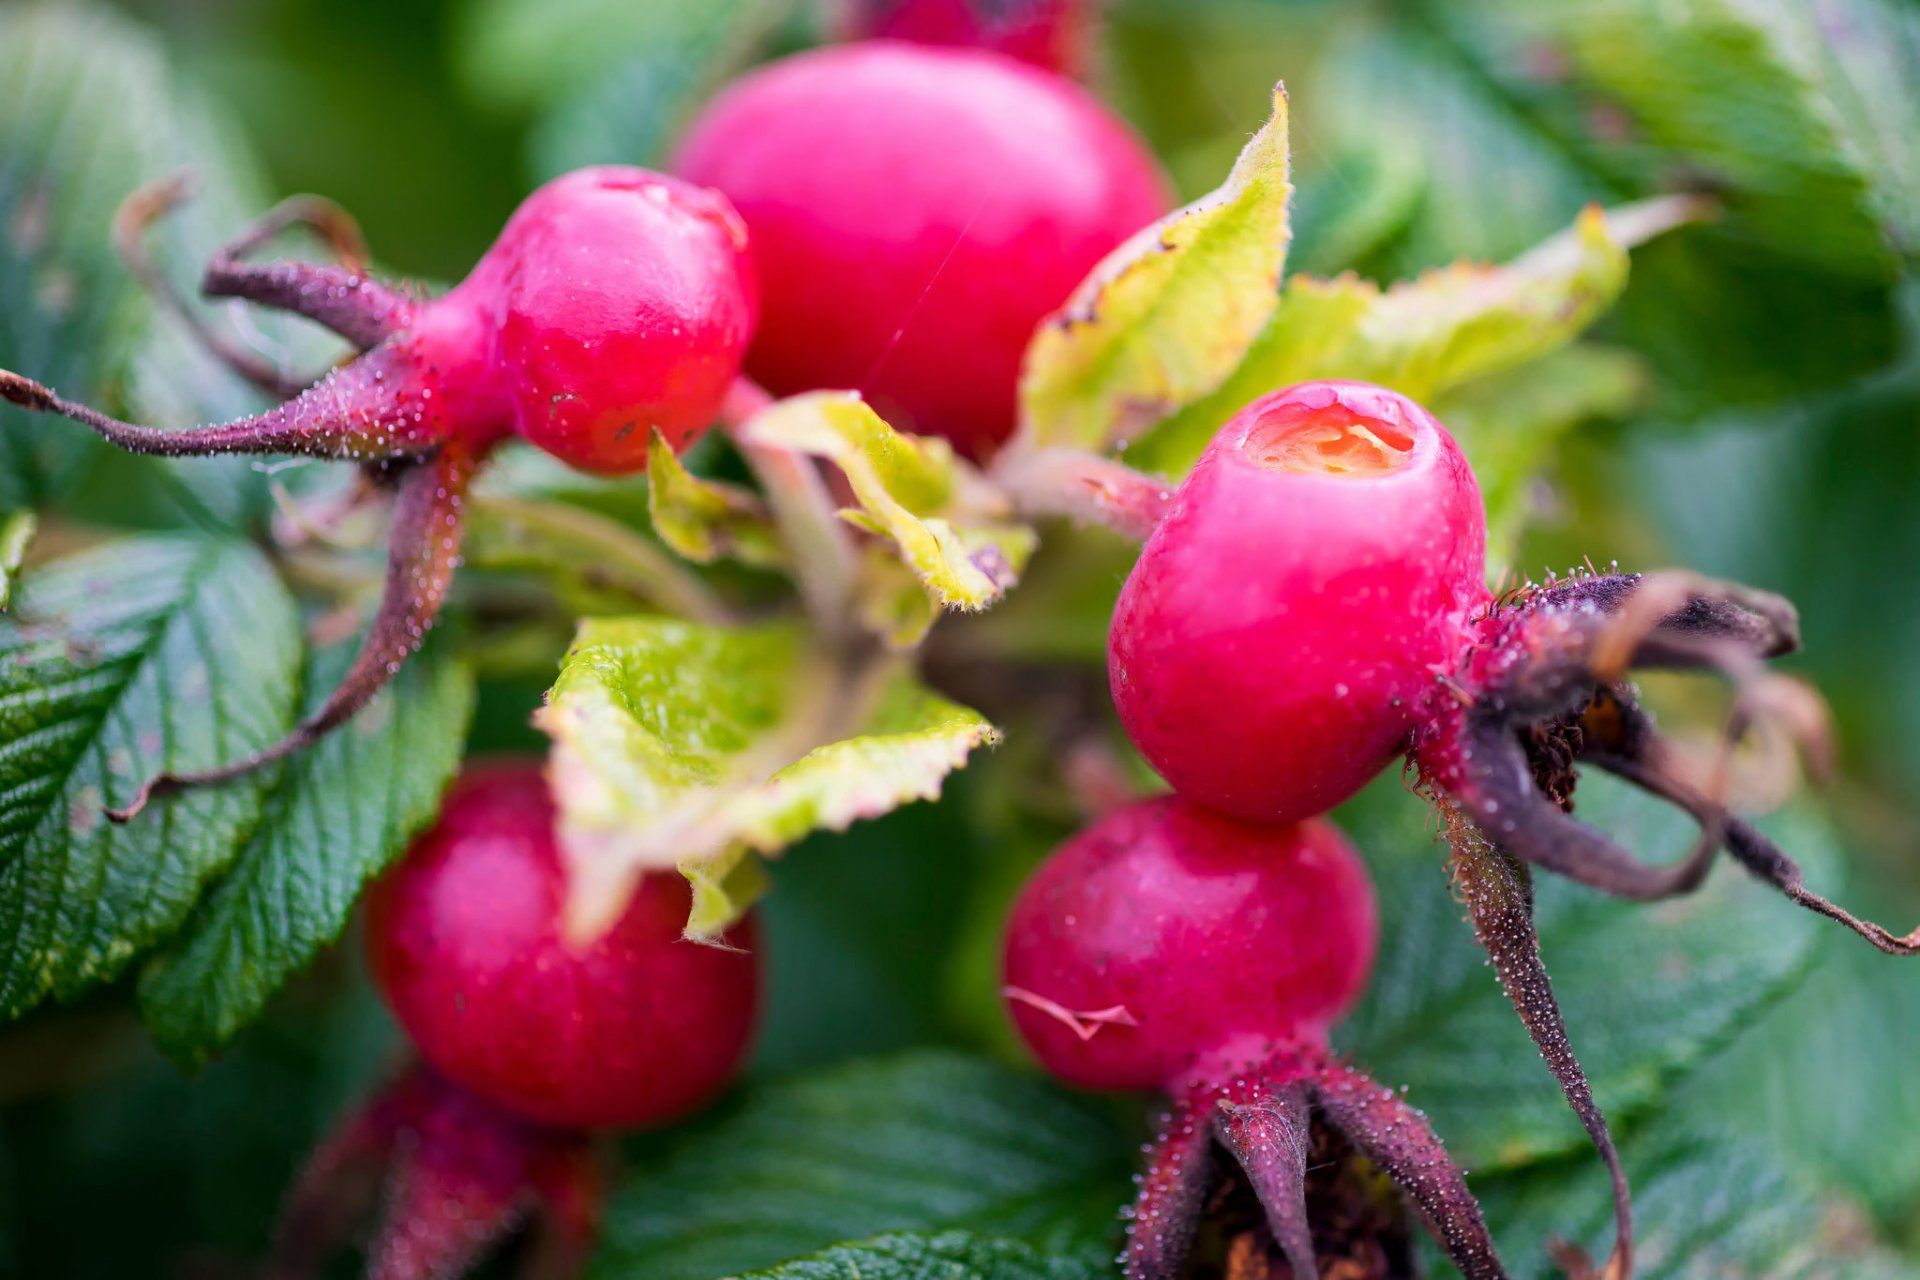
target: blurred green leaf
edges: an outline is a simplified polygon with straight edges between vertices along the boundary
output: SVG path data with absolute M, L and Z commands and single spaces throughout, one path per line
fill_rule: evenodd
M 9 513 L 0 523 L 0 614 L 8 609 L 27 552 L 38 529 L 38 519 L 30 509 Z
M 1591 422 L 1622 420 L 1647 399 L 1651 375 L 1638 355 L 1616 348 L 1581 342 L 1505 372 L 1474 380 L 1439 396 L 1432 407 L 1465 449 L 1480 482 L 1488 519 L 1489 580 L 1498 582 L 1516 563 L 1520 537 L 1527 522 L 1540 515 L 1539 486 L 1554 468 L 1563 441 L 1578 428 Z
M 244 756 L 277 740 L 292 724 L 302 644 L 292 603 L 260 555 L 242 544 L 215 539 L 150 538 L 120 542 L 36 570 L 0 629 L 0 740 L 7 744 L 0 787 L 9 798 L 0 819 L 0 1015 L 15 1017 L 50 995 L 64 1000 L 122 971 L 140 951 L 169 934 L 187 914 L 205 883 L 230 864 L 261 810 L 263 785 L 253 778 L 162 799 L 125 826 L 108 823 L 102 808 L 126 802 L 152 771 L 203 769 Z
M 704 1280 L 816 1255 L 781 1275 L 890 1275 L 891 1270 L 847 1272 L 844 1267 L 886 1262 L 887 1252 L 860 1245 L 822 1255 L 831 1246 L 884 1232 L 977 1230 L 1038 1246 L 1047 1252 L 1004 1254 L 997 1242 L 980 1241 L 985 1253 L 933 1253 L 934 1275 L 965 1274 L 966 1259 L 1023 1258 L 1042 1275 L 1103 1274 L 1118 1233 L 1117 1209 L 1127 1198 L 1132 1149 L 1101 1106 L 1023 1074 L 955 1054 L 924 1051 L 848 1064 L 791 1080 L 755 1086 L 736 1104 L 665 1140 L 633 1166 L 607 1209 L 603 1243 L 590 1274 L 600 1280 L 644 1276 L 651 1280 Z M 1103 1269 L 1061 1272 L 1062 1257 L 1099 1259 Z
M 139 987 L 142 1009 L 156 1042 L 178 1061 L 197 1066 L 257 1016 L 278 989 L 342 932 L 363 886 L 400 855 L 409 840 L 436 815 L 442 790 L 457 766 L 473 702 L 473 675 L 448 652 L 444 633 L 436 633 L 381 693 L 348 723 L 287 763 L 265 800 L 264 810 L 226 877 L 209 893 L 178 938 L 147 966 Z M 306 711 L 312 712 L 331 694 L 358 651 L 358 638 L 316 654 L 307 682 Z
M 835 829 L 938 794 L 942 779 L 998 734 L 981 716 L 924 690 L 905 666 L 891 658 L 847 666 L 819 648 L 799 624 L 779 622 L 729 629 L 638 617 L 586 621 L 536 722 L 554 739 L 553 768 L 570 880 L 567 928 L 588 937 L 617 916 L 641 873 L 677 866 L 695 886 L 690 935 L 716 934 L 750 905 L 763 886 L 749 854 L 773 855 L 816 829 Z
M 1385 1082 L 1404 1084 L 1464 1166 L 1477 1171 L 1506 1168 L 1585 1148 L 1586 1139 L 1529 1042 L 1449 891 L 1442 850 L 1436 848 L 1422 807 L 1391 781 L 1376 785 L 1348 816 L 1348 828 L 1374 868 L 1382 911 L 1381 951 L 1369 995 L 1338 1036 L 1368 1073 Z M 1616 1125 L 1656 1108 L 1670 1087 L 1803 979 L 1827 924 L 1723 865 L 1701 893 L 1653 906 L 1606 899 L 1549 875 L 1536 878 L 1541 949 L 1572 1038 L 1601 1106 Z M 1683 815 L 1622 784 L 1588 773 L 1580 783 L 1577 815 L 1615 836 L 1625 847 L 1653 857 L 1688 846 L 1693 830 Z M 1759 823 L 1806 867 L 1812 884 L 1831 883 L 1837 861 L 1834 835 L 1813 811 L 1794 807 Z
M 248 149 L 225 115 L 198 88 L 175 81 L 153 37 L 107 10 L 84 4 L 27 3 L 0 13 L 0 245 L 0 296 L 9 300 L 0 324 L 0 352 L 11 367 L 80 399 L 100 400 L 159 425 L 180 426 L 252 413 L 263 405 L 259 395 L 197 345 L 185 329 L 143 295 L 114 250 L 110 224 L 121 201 L 144 183 L 190 167 L 199 196 L 155 228 L 151 238 L 156 260 L 176 282 L 191 284 L 210 250 L 264 208 L 264 183 Z M 0 507 L 70 497 L 87 459 L 103 447 L 84 429 L 0 405 Z M 265 484 L 256 464 L 243 460 L 185 460 L 151 465 L 152 480 L 199 522 L 233 528 L 256 520 L 268 511 Z M 316 366 L 338 347 L 283 317 L 261 316 L 246 332 L 263 355 Z
M 1623 1146 L 1622 1155 L 1636 1197 L 1636 1274 L 1650 1280 L 1666 1277 L 1844 1277 L 1892 1280 L 1920 1273 L 1856 1237 L 1848 1240 L 1843 1208 L 1752 1144 L 1720 1131 L 1700 1128 L 1678 1112 Z M 1475 1184 L 1496 1230 L 1502 1260 L 1513 1275 L 1550 1275 L 1557 1269 L 1547 1247 L 1554 1240 L 1569 1240 L 1601 1258 L 1612 1244 L 1611 1199 L 1605 1173 L 1594 1160 Z
M 538 115 L 528 144 L 535 176 L 544 179 L 585 165 L 611 163 L 659 165 L 672 139 L 702 96 L 763 43 L 793 7 L 792 0 L 654 0 L 640 5 L 613 0 L 483 0 L 467 8 L 456 34 L 455 61 L 471 97 L 494 108 Z
M 1164 422 L 1128 453 L 1130 463 L 1178 475 L 1185 472 L 1221 424 L 1256 396 L 1302 381 L 1332 377 L 1378 382 L 1424 403 L 1472 379 L 1512 369 L 1565 347 L 1617 298 L 1627 283 L 1627 249 L 1698 215 L 1696 205 L 1668 198 L 1605 212 L 1590 205 L 1571 228 L 1502 267 L 1460 262 L 1385 289 L 1350 274 L 1326 280 L 1297 275 L 1287 281 L 1276 313 L 1225 385 Z M 1487 460 L 1474 456 L 1476 471 L 1486 474 Z
M 0 349 L 7 365 L 76 397 L 99 397 L 126 372 L 134 293 L 132 282 L 114 254 L 108 229 L 118 204 L 134 187 L 179 163 L 171 145 L 172 99 L 165 66 L 152 42 L 124 19 L 90 6 L 29 2 L 0 11 L 0 299 Z M 37 505 L 69 488 L 98 442 L 81 427 L 35 417 L 10 405 L 0 405 L 0 507 Z
M 1025 354 L 1020 387 L 1020 426 L 1010 449 L 1063 445 L 1097 451 L 1127 440 L 1192 400 L 1213 390 L 1237 366 L 1274 311 L 1289 238 L 1288 102 L 1284 88 L 1275 88 L 1271 119 L 1250 139 L 1221 188 L 1138 233 L 1099 264 L 1062 308 L 1040 323 Z
M 1867 158 L 1880 143 L 1849 137 L 1845 112 L 1821 82 L 1819 43 L 1791 39 L 1790 2 L 1614 0 L 1576 6 L 1424 0 L 1417 16 L 1390 28 L 1354 28 L 1329 56 L 1308 105 L 1341 154 L 1389 145 L 1425 156 L 1428 192 L 1422 210 L 1373 266 L 1382 275 L 1403 274 L 1465 256 L 1509 255 L 1585 203 L 1681 189 L 1709 192 L 1727 211 L 1720 225 L 1665 240 L 1638 256 L 1635 280 L 1610 326 L 1651 360 L 1669 409 L 1694 416 L 1730 401 L 1757 403 L 1830 385 L 1885 363 L 1894 352 L 1898 329 L 1889 294 L 1896 267 L 1883 212 L 1905 202 L 1899 164 L 1886 184 Z M 1888 121 L 1911 109 L 1863 67 L 1862 84 L 1873 82 L 1872 106 L 1850 114 Z M 1821 33 L 1849 26 L 1826 10 Z

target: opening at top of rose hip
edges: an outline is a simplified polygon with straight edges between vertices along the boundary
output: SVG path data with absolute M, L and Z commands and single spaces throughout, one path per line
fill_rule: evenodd
M 1301 473 L 1374 477 L 1397 469 L 1412 459 L 1416 436 L 1404 422 L 1361 413 L 1339 402 L 1323 406 L 1292 403 L 1277 404 L 1252 425 L 1240 447 L 1253 462 L 1273 470 Z

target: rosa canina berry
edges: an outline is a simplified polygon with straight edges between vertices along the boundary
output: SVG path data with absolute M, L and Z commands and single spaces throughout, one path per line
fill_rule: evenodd
M 681 938 L 691 896 L 685 881 L 673 873 L 647 876 L 620 922 L 595 942 L 577 949 L 560 935 L 564 882 L 549 786 L 537 765 L 514 763 L 472 768 L 452 788 L 440 820 L 368 894 L 367 939 L 373 970 L 393 1012 L 427 1062 L 459 1085 L 529 1120 L 571 1128 L 626 1128 L 672 1121 L 713 1096 L 728 1082 L 748 1046 L 760 996 L 753 919 L 734 927 L 723 946 L 699 945 Z
M 1212 812 L 1175 795 L 1135 803 L 1108 816 L 1060 847 L 1029 881 L 1014 908 L 1005 940 L 1004 972 L 1020 1032 L 1051 1073 L 1084 1088 L 1166 1090 L 1190 1079 L 1225 1079 L 1233 1070 L 1265 1060 L 1281 1042 L 1324 1043 L 1327 1030 L 1363 988 L 1374 954 L 1377 926 L 1371 885 L 1363 864 L 1337 829 L 1321 819 L 1291 826 L 1258 826 Z
M 1463 646 L 1471 613 L 1485 603 L 1485 514 L 1476 480 L 1454 439 L 1427 411 L 1401 395 L 1368 384 L 1316 381 L 1254 400 L 1215 435 L 1147 541 L 1120 595 L 1109 636 L 1109 673 L 1115 705 L 1132 742 L 1177 791 L 1212 807 L 1257 821 L 1298 821 L 1347 800 L 1406 745 L 1437 677 Z
M 423 300 L 367 277 L 354 267 L 290 262 L 251 264 L 243 256 L 292 224 L 324 228 L 337 243 L 359 239 L 343 212 L 307 197 L 284 203 L 213 256 L 202 291 L 291 311 L 331 328 L 363 352 L 266 414 L 223 424 L 178 430 L 140 428 L 79 405 L 22 376 L 0 369 L 0 397 L 29 409 L 66 415 L 132 452 L 165 456 L 284 453 L 361 462 L 378 489 L 393 489 L 395 506 L 382 606 L 356 660 L 330 699 L 283 740 L 244 759 L 193 774 L 159 773 L 111 818 L 129 820 L 155 795 L 230 779 L 299 750 L 355 715 L 417 648 L 431 625 L 457 566 L 464 501 L 475 472 L 497 442 L 515 433 L 577 468 L 610 474 L 644 469 L 653 432 L 680 449 L 710 425 L 737 376 L 758 313 L 744 226 L 722 195 L 667 176 L 627 166 L 582 169 L 548 183 L 527 198 L 465 281 L 440 298 Z M 202 335 L 238 372 L 265 387 L 286 381 L 200 329 Z M 163 209 L 178 193 L 130 201 Z
M 1245 823 L 1170 795 L 1135 803 L 1104 818 L 1063 845 L 1031 876 L 1011 911 L 1004 953 L 1005 996 L 1020 1033 L 1050 1074 L 1082 1088 L 1157 1090 L 1172 1095 L 1130 1209 L 1123 1263 L 1127 1280 L 1168 1280 L 1195 1273 L 1188 1259 L 1200 1217 L 1218 1198 L 1224 1152 L 1257 1202 L 1260 1227 L 1229 1205 L 1219 1220 L 1234 1274 L 1273 1274 L 1283 1260 L 1295 1276 L 1388 1273 L 1383 1260 L 1406 1255 L 1406 1215 L 1395 1206 L 1382 1214 L 1376 1183 L 1352 1157 L 1356 1150 L 1404 1191 L 1465 1276 L 1490 1280 L 1503 1275 L 1477 1204 L 1424 1119 L 1401 1098 L 1328 1053 L 1327 1030 L 1364 988 L 1376 947 L 1377 919 L 1371 881 L 1347 839 L 1325 818 L 1284 826 Z M 1250 1268 L 1264 1254 L 1274 1265 Z
M 674 171 L 726 193 L 750 227 L 765 315 L 748 356 L 749 373 L 778 395 L 817 389 L 858 389 L 905 428 L 949 438 L 962 452 L 980 458 L 1011 433 L 1020 360 L 1034 329 L 1112 248 L 1168 211 L 1168 188 L 1154 160 L 1127 128 L 1073 82 L 992 52 L 879 40 L 803 53 L 749 74 L 719 95 L 697 120 L 678 151 Z

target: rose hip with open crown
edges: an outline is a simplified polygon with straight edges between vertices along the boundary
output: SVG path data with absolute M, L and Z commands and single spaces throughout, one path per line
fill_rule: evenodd
M 1115 705 L 1132 741 L 1179 792 L 1227 813 L 1258 821 L 1293 822 L 1322 812 L 1350 797 L 1406 746 L 1438 670 L 1459 650 L 1471 612 L 1484 603 L 1485 517 L 1477 483 L 1458 445 L 1429 413 L 1403 396 L 1365 383 L 1321 382 L 1300 385 L 1254 400 L 1219 431 L 1177 493 L 1125 583 L 1109 635 L 1109 669 Z

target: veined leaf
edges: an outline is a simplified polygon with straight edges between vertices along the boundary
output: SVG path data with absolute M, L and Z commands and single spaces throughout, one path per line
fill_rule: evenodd
M 878 1242 L 828 1248 L 883 1233 L 976 1231 L 1045 1247 L 1050 1254 L 1110 1260 L 1134 1153 L 1099 1103 L 1002 1066 L 945 1052 L 918 1051 L 836 1066 L 796 1079 L 749 1087 L 740 1105 L 675 1135 L 656 1156 L 635 1164 L 607 1208 L 604 1242 L 592 1273 L 603 1280 L 644 1275 L 651 1280 L 700 1280 L 782 1264 L 772 1275 L 842 1275 L 824 1268 L 839 1254 L 861 1256 Z
M 1020 389 L 1021 426 L 1010 448 L 1063 445 L 1098 450 L 1130 439 L 1174 410 L 1213 390 L 1234 369 L 1274 312 L 1289 236 L 1287 205 L 1289 193 L 1287 97 L 1283 88 L 1275 88 L 1272 119 L 1246 144 L 1224 186 L 1134 236 L 1099 264 L 1064 307 L 1041 323 L 1026 351 Z
M 1150 433 L 1128 455 L 1134 464 L 1183 474 L 1221 424 L 1257 396 L 1301 381 L 1338 377 L 1381 383 L 1424 403 L 1472 379 L 1508 370 L 1560 349 L 1586 328 L 1625 289 L 1629 247 L 1700 215 L 1700 205 L 1687 199 L 1662 198 L 1607 212 L 1590 205 L 1572 228 L 1502 267 L 1461 262 L 1385 288 L 1349 274 L 1327 280 L 1295 275 L 1286 284 L 1278 310 L 1231 377 L 1213 394 L 1193 404 Z
M 0 869 L 0 1017 L 17 1016 L 50 995 L 65 999 L 122 971 L 137 953 L 164 937 L 185 917 L 206 882 L 229 865 L 261 810 L 262 784 L 254 778 L 192 791 L 156 803 L 124 827 L 107 822 L 103 807 L 126 803 L 151 772 L 202 769 L 238 758 L 278 740 L 292 723 L 302 645 L 292 602 L 258 553 L 235 541 L 149 537 L 126 541 L 46 566 L 28 580 L 0 631 Z
M 1105 1280 L 1113 1273 L 1110 1259 L 1088 1255 L 1065 1257 L 1046 1253 L 1022 1242 L 969 1232 L 953 1231 L 932 1235 L 897 1233 L 832 1248 L 770 1268 L 742 1275 L 737 1280 L 935 1280 Z
M 942 438 L 913 436 L 891 428 L 856 394 L 821 392 L 779 401 L 753 418 L 742 430 L 741 438 L 756 445 L 786 449 L 831 461 L 843 472 L 860 506 L 857 511 L 841 513 L 851 524 L 892 541 L 902 562 L 919 578 L 929 596 L 946 607 L 974 610 L 993 604 L 1015 580 L 1037 541 L 1032 528 L 1008 521 L 999 498 L 984 487 Z
M 537 723 L 554 739 L 552 770 L 570 879 L 567 928 L 578 936 L 593 936 L 617 918 L 641 874 L 678 867 L 695 887 L 689 935 L 717 935 L 760 891 L 751 854 L 774 855 L 813 830 L 842 829 L 855 820 L 938 795 L 941 780 L 997 734 L 983 718 L 922 688 L 902 663 L 889 659 L 850 668 L 813 645 L 804 627 L 785 621 L 728 630 L 644 617 L 585 621 Z
M 788 559 L 769 512 L 757 494 L 735 486 L 705 480 L 692 474 L 656 429 L 650 441 L 648 470 L 649 512 L 655 533 L 672 549 L 696 563 L 708 564 L 722 558 L 733 558 L 747 564 L 770 568 L 783 566 Z
M 362 887 L 395 859 L 437 812 L 440 794 L 458 763 L 474 696 L 472 674 L 447 651 L 445 633 L 437 631 L 385 689 L 350 722 L 287 762 L 266 799 L 263 815 L 248 837 L 231 871 L 205 898 L 179 937 L 147 967 L 140 984 L 141 1007 L 157 1043 L 177 1060 L 199 1064 L 257 1016 L 280 987 L 344 929 Z M 357 650 L 357 639 L 318 654 L 307 682 L 307 710 L 318 707 L 336 686 Z
M 1911 1280 L 1920 1269 L 1873 1242 L 1870 1233 L 1844 1231 L 1847 1204 L 1739 1133 L 1689 1124 L 1685 1113 L 1676 1109 L 1622 1146 L 1622 1156 L 1635 1193 L 1637 1274 L 1655 1280 L 1665 1277 L 1847 1277 L 1851 1280 Z M 1568 1240 L 1602 1257 L 1612 1237 L 1609 1187 L 1597 1162 L 1589 1161 L 1550 1171 L 1532 1171 L 1475 1187 L 1499 1233 L 1502 1258 L 1513 1275 L 1548 1275 L 1556 1268 L 1549 1247 L 1554 1240 Z

